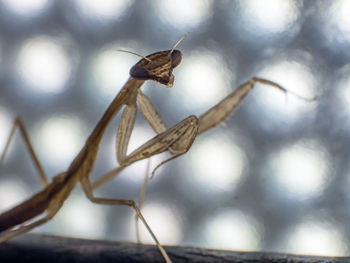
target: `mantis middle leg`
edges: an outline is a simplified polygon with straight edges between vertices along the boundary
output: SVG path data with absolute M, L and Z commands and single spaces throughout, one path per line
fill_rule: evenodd
M 137 216 L 143 223 L 152 237 L 161 253 L 167 263 L 170 263 L 171 261 L 168 256 L 164 249 L 151 229 L 146 220 L 142 214 L 139 208 L 133 200 L 104 198 L 96 197 L 95 197 L 91 183 L 89 177 L 85 177 L 81 180 L 81 184 L 84 191 L 89 200 L 93 202 L 98 204 L 111 205 L 119 205 L 132 207 L 135 211 Z

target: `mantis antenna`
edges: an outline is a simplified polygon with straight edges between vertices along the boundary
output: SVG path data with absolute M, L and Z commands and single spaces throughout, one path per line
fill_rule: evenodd
M 186 38 L 189 33 L 188 31 L 186 34 L 185 34 L 178 40 L 169 53 L 168 56 L 170 56 L 178 45 Z M 143 58 L 152 63 L 152 60 L 146 57 L 134 52 L 126 50 L 118 49 L 116 50 L 118 51 L 128 53 L 135 55 L 139 57 Z
M 185 34 L 178 40 L 169 53 L 168 56 L 170 56 L 177 46 L 186 38 L 189 33 L 188 31 L 186 34 Z
M 138 56 L 145 59 L 150 62 L 152 63 L 152 60 L 146 57 L 134 52 L 120 49 L 117 49 L 117 51 L 128 53 Z

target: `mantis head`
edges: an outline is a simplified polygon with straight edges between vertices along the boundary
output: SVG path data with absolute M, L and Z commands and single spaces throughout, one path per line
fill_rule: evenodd
M 170 50 L 158 52 L 149 55 L 142 59 L 130 69 L 130 76 L 135 79 L 142 80 L 153 80 L 162 84 L 166 86 L 172 86 L 174 81 L 174 77 L 172 73 L 173 69 L 180 64 L 182 57 L 182 53 L 178 50 Z

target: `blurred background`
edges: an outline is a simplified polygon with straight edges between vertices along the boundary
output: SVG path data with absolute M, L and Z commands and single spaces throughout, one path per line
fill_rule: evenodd
M 181 1 L 79 0 L 0 0 L 0 150 L 4 147 L 15 116 L 21 116 L 27 127 L 35 149 L 49 178 L 65 170 L 76 155 L 106 108 L 127 80 L 130 67 L 140 59 L 136 56 L 116 51 L 123 48 L 144 55 L 171 48 L 185 32 L 191 32 L 178 48 L 183 52 L 183 62 L 174 70 L 175 82 L 170 90 L 156 83 L 147 83 L 142 89 L 154 101 L 169 127 L 191 114 L 200 115 L 227 95 L 239 85 L 254 76 L 268 78 L 305 97 L 319 96 L 319 100 L 311 103 L 287 96 L 271 87 L 256 85 L 236 114 L 222 125 L 198 137 L 187 154 L 161 167 L 150 182 L 143 212 L 162 244 L 194 246 L 221 249 L 255 251 L 270 251 L 322 255 L 349 256 L 350 225 L 350 167 L 349 163 L 350 133 L 350 2 L 345 0 L 329 1 L 307 1 L 249 0 L 235 1 L 185 0 Z M 135 215 L 132 209 L 91 204 L 78 186 L 55 218 L 34 231 L 76 237 L 128 241 L 135 241 Z M 42 188 L 22 139 L 18 134 L 0 170 L 0 212 L 24 200 Z M 147 161 L 141 161 L 129 167 L 119 176 L 96 191 L 98 196 L 137 200 L 142 182 L 147 170 Z M 94 181 L 116 166 L 115 137 L 119 115 L 105 135 L 92 177 Z M 128 150 L 133 150 L 155 135 L 140 114 Z M 149 235 L 142 229 L 142 242 L 153 243 Z M 167 156 L 152 157 L 151 166 L 155 166 Z

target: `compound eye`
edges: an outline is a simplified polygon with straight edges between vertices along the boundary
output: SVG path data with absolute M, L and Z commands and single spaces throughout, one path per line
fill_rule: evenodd
M 180 64 L 182 59 L 182 55 L 181 51 L 177 50 L 173 50 L 172 54 L 171 52 L 172 64 L 172 68 L 174 68 Z
M 150 73 L 149 75 L 149 71 L 144 68 L 136 65 L 131 68 L 129 73 L 131 77 L 135 78 L 133 79 L 143 80 L 147 80 L 151 78 Z

